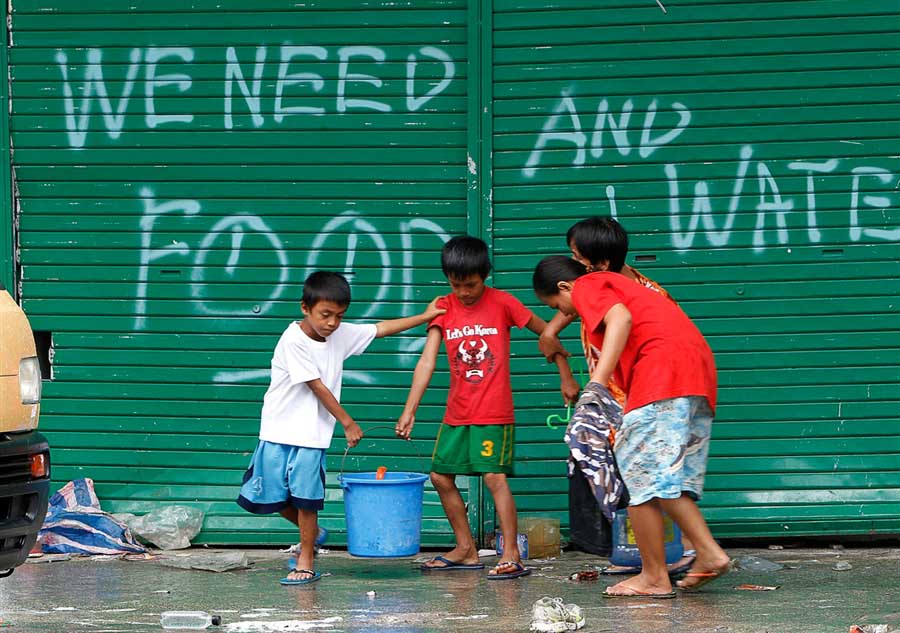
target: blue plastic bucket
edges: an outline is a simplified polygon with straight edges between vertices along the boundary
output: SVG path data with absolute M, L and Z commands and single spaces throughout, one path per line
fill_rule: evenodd
M 626 510 L 619 510 L 616 514 L 612 528 L 612 549 L 609 559 L 611 564 L 619 566 L 641 566 L 641 558 L 638 550 L 629 518 Z M 664 516 L 664 539 L 666 564 L 671 564 L 679 560 L 683 555 L 683 546 L 681 540 L 681 533 L 678 527 L 668 516 Z
M 340 475 L 340 483 L 343 489 L 348 540 L 348 550 L 351 555 L 359 557 L 384 558 L 411 556 L 419 553 L 424 484 L 429 475 L 406 472 L 387 472 L 382 480 L 376 479 L 375 473 L 347 473 Z

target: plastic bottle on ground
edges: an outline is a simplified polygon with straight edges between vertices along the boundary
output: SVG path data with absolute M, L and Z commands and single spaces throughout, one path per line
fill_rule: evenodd
M 172 630 L 200 630 L 205 629 L 211 626 L 219 626 L 221 623 L 221 617 L 217 615 L 211 615 L 202 611 L 169 611 L 161 614 L 160 622 L 163 629 Z

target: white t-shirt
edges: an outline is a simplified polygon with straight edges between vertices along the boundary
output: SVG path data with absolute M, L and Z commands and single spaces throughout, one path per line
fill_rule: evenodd
M 340 402 L 343 365 L 346 358 L 361 354 L 373 340 L 377 332 L 375 324 L 361 324 L 343 323 L 324 341 L 316 341 L 303 332 L 298 322 L 293 322 L 284 332 L 275 348 L 271 364 L 271 381 L 265 396 L 261 415 L 260 440 L 312 448 L 326 448 L 330 445 L 336 420 L 321 403 L 305 382 L 319 378 L 336 398 Z

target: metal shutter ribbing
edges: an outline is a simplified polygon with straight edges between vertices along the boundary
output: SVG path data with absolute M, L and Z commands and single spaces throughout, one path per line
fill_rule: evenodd
M 93 477 L 106 510 L 145 510 L 156 503 L 194 502 L 208 513 L 201 542 L 287 542 L 293 533 L 280 518 L 253 519 L 232 503 L 255 438 L 271 350 L 284 326 L 299 315 L 300 284 L 308 270 L 319 267 L 350 271 L 355 292 L 349 319 L 376 320 L 410 314 L 443 288 L 437 251 L 448 235 L 466 231 L 466 5 L 464 0 L 293 3 L 276 0 L 255 3 L 158 1 L 65 3 L 25 0 L 12 3 L 11 41 L 12 111 L 24 305 L 36 329 L 53 332 L 55 380 L 47 385 L 43 427 L 52 441 L 56 483 L 80 476 Z M 363 426 L 394 421 L 409 383 L 420 332 L 375 344 L 369 355 L 353 362 L 344 401 Z M 365 442 L 348 462 L 348 469 L 424 469 L 415 452 L 428 455 L 436 424 L 420 423 L 416 447 L 396 441 Z M 446 542 L 450 532 L 432 492 L 426 512 L 424 541 Z M 331 485 L 324 522 L 341 540 L 341 494 Z M 438 420 L 442 395 L 434 389 L 422 409 L 420 419 Z M 332 485 L 343 441 L 330 461 Z
M 493 3 L 494 157 L 494 240 L 498 285 L 527 295 L 536 254 L 565 252 L 564 231 L 573 221 L 592 214 L 615 213 L 632 234 L 631 263 L 669 289 L 708 337 L 718 357 L 721 391 L 704 506 L 718 536 L 891 532 L 900 530 L 900 426 L 897 413 L 900 334 L 897 327 L 899 215 L 897 211 L 896 102 L 900 65 L 897 2 L 665 2 L 667 14 L 652 2 L 534 2 L 497 0 Z M 517 488 L 522 507 L 564 509 L 564 483 L 543 474 L 561 472 L 558 436 L 538 427 L 549 394 L 518 397 L 531 412 L 532 429 L 519 435 L 522 452 L 550 460 Z M 532 391 L 531 367 L 520 364 L 517 391 Z

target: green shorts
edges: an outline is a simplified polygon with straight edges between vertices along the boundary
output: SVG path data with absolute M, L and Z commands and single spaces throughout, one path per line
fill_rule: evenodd
M 503 424 L 452 426 L 442 422 L 438 433 L 432 458 L 432 472 L 444 474 L 469 474 L 496 473 L 513 474 L 514 444 L 514 424 Z

